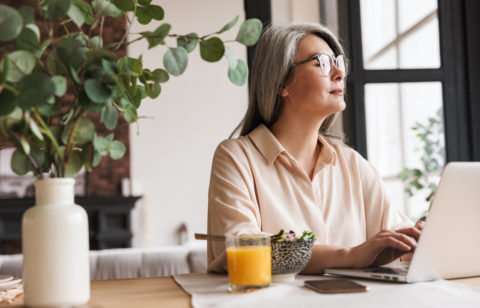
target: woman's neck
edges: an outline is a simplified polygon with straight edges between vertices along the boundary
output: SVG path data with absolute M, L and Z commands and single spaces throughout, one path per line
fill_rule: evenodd
M 321 145 L 318 141 L 318 131 L 323 121 L 310 121 L 303 119 L 297 119 L 289 118 L 283 113 L 276 122 L 272 125 L 271 130 L 277 139 L 285 148 L 304 168 L 308 175 L 312 178 L 314 169 L 320 150 Z

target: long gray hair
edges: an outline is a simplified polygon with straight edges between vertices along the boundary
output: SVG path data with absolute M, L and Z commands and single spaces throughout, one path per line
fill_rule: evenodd
M 271 127 L 278 118 L 282 101 L 280 94 L 280 90 L 284 85 L 287 79 L 292 77 L 294 60 L 296 56 L 298 43 L 302 38 L 308 34 L 313 34 L 323 39 L 337 56 L 344 53 L 343 49 L 339 41 L 328 28 L 317 23 L 304 23 L 285 26 L 272 26 L 266 29 L 257 43 L 250 77 L 249 102 L 247 111 L 243 119 L 230 136 L 231 137 L 241 128 L 240 135 L 245 136 L 261 124 Z M 333 114 L 326 119 L 322 124 L 320 128 L 320 133 L 326 137 L 329 141 L 342 141 L 343 135 L 333 132 L 331 129 L 338 114 Z

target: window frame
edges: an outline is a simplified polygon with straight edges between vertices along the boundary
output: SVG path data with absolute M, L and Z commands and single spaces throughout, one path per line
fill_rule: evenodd
M 343 124 L 347 139 L 347 143 L 357 150 L 363 157 L 368 158 L 367 143 L 365 105 L 365 84 L 372 83 L 428 82 L 435 81 L 442 82 L 443 107 L 445 131 L 446 161 L 461 161 L 480 160 L 480 123 L 475 123 L 473 119 L 475 114 L 480 115 L 480 107 L 472 99 L 480 100 L 480 88 L 473 86 L 480 84 L 480 60 L 474 56 L 480 54 L 480 45 L 478 38 L 480 23 L 474 12 L 480 12 L 480 5 L 472 0 L 438 0 L 438 12 L 441 66 L 437 69 L 398 69 L 372 70 L 364 69 L 363 64 L 360 6 L 360 0 L 338 0 L 338 9 L 339 34 L 351 63 L 351 69 L 347 82 L 347 107 L 343 114 Z

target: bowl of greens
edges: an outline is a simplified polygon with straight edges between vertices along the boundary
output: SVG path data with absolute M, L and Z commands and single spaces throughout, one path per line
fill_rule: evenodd
M 284 230 L 280 230 L 280 232 L 271 237 L 272 261 L 272 273 L 274 280 L 284 280 L 283 278 L 291 279 L 292 278 L 306 267 L 311 257 L 315 235 L 308 231 L 304 231 L 302 235 L 297 236 L 294 231 L 286 232 Z

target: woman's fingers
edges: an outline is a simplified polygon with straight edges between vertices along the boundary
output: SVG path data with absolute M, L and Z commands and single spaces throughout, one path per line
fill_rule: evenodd
M 410 251 L 411 249 L 415 249 L 416 245 L 416 240 L 413 238 L 403 233 L 397 232 L 390 231 L 384 232 L 378 234 L 377 236 L 379 240 L 379 246 L 377 247 L 377 251 L 380 251 L 388 247 L 396 248 L 405 251 Z M 402 245 L 398 245 L 398 243 L 402 243 Z
M 381 241 L 381 247 L 380 251 L 385 249 L 386 248 L 390 247 L 407 252 L 411 250 L 413 248 L 412 247 L 403 241 L 394 237 L 395 236 L 390 236 L 388 237 L 384 237 Z
M 415 226 L 418 230 L 422 231 L 425 224 L 425 221 L 421 220 L 417 222 Z
M 412 228 L 406 228 L 398 230 L 395 231 L 395 232 L 407 235 L 413 238 L 414 238 L 417 242 L 421 234 L 421 232 L 418 228 L 414 227 L 410 227 Z

